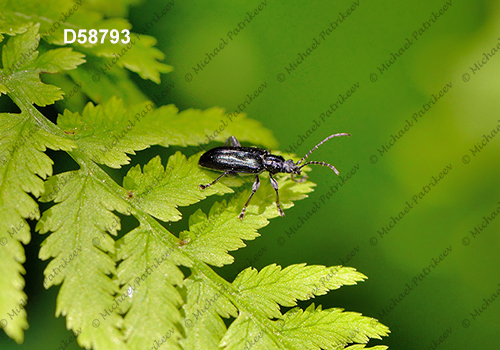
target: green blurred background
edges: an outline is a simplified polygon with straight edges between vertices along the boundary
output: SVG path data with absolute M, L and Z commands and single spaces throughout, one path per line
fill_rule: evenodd
M 336 132 L 349 132 L 353 137 L 333 139 L 315 152 L 311 159 L 332 162 L 344 176 L 357 166 L 356 173 L 332 196 L 323 203 L 322 197 L 341 180 L 326 168 L 314 167 L 309 178 L 318 184 L 314 193 L 259 232 L 263 235 L 235 253 L 236 263 L 217 271 L 231 281 L 241 270 L 251 265 L 259 269 L 273 262 L 285 266 L 297 263 L 352 266 L 369 277 L 365 282 L 335 291 L 313 301 L 325 308 L 340 307 L 379 319 L 391 329 L 391 335 L 380 342 L 372 341 L 368 345 L 385 344 L 394 349 L 499 349 L 495 335 L 500 334 L 500 301 L 493 300 L 478 316 L 472 316 L 500 287 L 499 218 L 494 219 L 481 233 L 473 236 L 471 232 L 500 207 L 500 134 L 492 138 L 481 151 L 474 154 L 470 151 L 500 124 L 500 53 L 491 56 L 481 68 L 473 72 L 471 67 L 500 43 L 500 5 L 498 1 L 449 1 L 446 10 L 415 39 L 412 35 L 448 3 L 443 1 L 398 2 L 394 1 L 278 2 L 182 1 L 171 0 L 170 10 L 149 30 L 143 29 L 168 3 L 164 1 L 147 1 L 131 9 L 130 16 L 135 31 L 158 38 L 158 46 L 166 55 L 165 62 L 174 66 L 175 72 L 162 76 L 162 85 L 174 84 L 173 91 L 157 104 L 173 103 L 181 109 L 220 106 L 231 112 L 263 83 L 268 87 L 243 111 L 273 131 L 284 153 L 318 121 L 320 125 L 295 152 L 302 156 L 324 137 Z M 65 328 L 65 319 L 53 317 L 58 288 L 42 289 L 42 266 L 37 265 L 38 246 L 43 238 L 36 234 L 27 251 L 28 329 L 24 345 L 18 346 L 0 331 L 0 349 L 57 349 L 73 336 Z M 438 177 L 447 165 L 452 168 L 383 238 L 379 233 L 431 180 L 432 176 Z M 452 86 L 386 153 L 379 152 L 431 98 L 439 93 L 448 82 Z M 360 86 L 331 116 L 320 122 L 320 116 L 356 83 Z M 159 152 L 168 157 L 174 149 L 154 148 L 140 153 L 132 162 L 143 164 Z M 221 37 L 229 43 L 197 74 L 193 68 L 221 43 Z M 317 202 L 321 209 L 293 235 L 286 234 Z M 378 68 L 404 45 L 407 38 L 414 41 L 388 69 L 381 73 Z M 351 6 L 356 9 L 323 40 L 321 34 Z M 285 69 L 311 46 L 315 38 L 320 44 L 290 73 Z M 262 10 L 231 40 L 227 36 L 260 5 Z M 152 99 L 159 86 L 134 77 L 145 93 Z M 448 249 L 449 254 L 425 275 L 424 269 Z M 405 295 L 406 283 L 414 288 Z M 78 349 L 74 341 L 67 349 Z M 400 300 L 392 310 L 393 299 Z

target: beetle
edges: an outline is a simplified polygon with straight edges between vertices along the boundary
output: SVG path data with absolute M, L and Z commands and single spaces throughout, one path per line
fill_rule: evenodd
M 300 165 L 310 154 L 325 142 L 335 137 L 352 135 L 345 133 L 339 133 L 328 136 L 314 147 L 301 159 L 296 163 L 291 159 L 285 160 L 282 156 L 271 154 L 271 152 L 265 149 L 256 147 L 242 147 L 239 141 L 233 136 L 229 137 L 224 146 L 212 148 L 203 154 L 199 160 L 199 166 L 209 169 L 224 172 L 208 185 L 199 184 L 199 188 L 203 190 L 213 185 L 226 175 L 247 174 L 255 174 L 255 181 L 252 187 L 252 192 L 243 207 L 238 219 L 243 219 L 247 207 L 253 196 L 260 186 L 259 174 L 265 171 L 269 172 L 269 177 L 273 188 L 276 192 L 276 202 L 279 214 L 284 217 L 284 213 L 279 202 L 278 184 L 276 179 L 272 176 L 278 173 L 291 173 L 292 180 L 296 182 L 302 182 L 306 180 L 306 175 L 297 181 L 293 175 L 301 175 L 301 169 L 305 166 L 310 164 L 326 166 L 333 170 L 339 176 L 338 170 L 333 165 L 320 161 L 310 161 Z

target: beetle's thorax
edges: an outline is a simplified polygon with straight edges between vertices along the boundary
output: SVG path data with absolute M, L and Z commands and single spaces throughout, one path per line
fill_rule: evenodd
M 267 171 L 271 173 L 277 173 L 284 172 L 283 168 L 285 161 L 283 157 L 278 155 L 268 154 L 264 155 L 263 154 L 262 160 L 263 158 L 263 164 L 266 170 Z
M 270 154 L 263 155 L 263 164 L 266 170 L 273 174 L 278 173 L 294 173 L 300 175 L 301 171 L 299 167 L 290 159 L 285 161 L 285 160 L 282 156 Z

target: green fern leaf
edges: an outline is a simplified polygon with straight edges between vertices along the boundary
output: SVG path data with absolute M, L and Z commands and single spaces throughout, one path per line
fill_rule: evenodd
M 238 275 L 233 284 L 240 292 L 243 298 L 251 299 L 254 306 L 267 317 L 272 318 L 277 318 L 281 317 L 278 304 L 288 307 L 295 306 L 297 300 L 307 300 L 315 296 L 324 295 L 330 290 L 337 289 L 344 285 L 353 285 L 358 281 L 362 281 L 367 277 L 351 268 L 345 267 L 305 266 L 306 264 L 291 265 L 282 270 L 280 266 L 273 264 L 264 268 L 259 272 L 255 269 L 251 267 L 243 271 Z
M 234 259 L 228 252 L 236 250 L 245 246 L 242 240 L 252 240 L 259 236 L 257 230 L 267 225 L 270 219 L 279 215 L 275 204 L 276 194 L 266 177 L 262 176 L 260 188 L 254 195 L 243 220 L 237 218 L 250 194 L 250 190 L 239 190 L 239 194 L 233 196 L 228 204 L 224 201 L 213 205 L 208 216 L 200 211 L 195 212 L 189 220 L 190 230 L 182 233 L 181 238 L 189 238 L 190 242 L 185 246 L 184 250 L 202 261 L 215 266 L 221 266 L 232 263 Z M 297 183 L 290 180 L 289 176 L 282 176 L 277 179 L 279 188 L 281 206 L 286 209 L 292 206 L 294 201 L 307 197 L 306 193 L 311 192 L 315 184 L 311 182 Z
M 233 251 L 246 246 L 242 240 L 252 240 L 259 236 L 256 230 L 268 224 L 268 220 L 264 217 L 256 215 L 247 215 L 244 220 L 237 219 L 244 202 L 244 197 L 248 198 L 250 191 L 243 191 L 238 195 L 234 195 L 229 204 L 224 201 L 213 205 L 208 216 L 199 210 L 192 215 L 189 220 L 190 230 L 181 233 L 180 237 L 188 242 L 183 248 L 185 252 L 194 256 L 199 260 L 215 266 L 221 266 L 232 263 L 235 259 L 230 255 L 226 253 L 230 250 Z M 217 235 L 217 239 L 213 241 L 210 240 Z
M 132 195 L 132 202 L 137 204 L 138 208 L 163 221 L 177 221 L 181 219 L 181 214 L 176 208 L 179 206 L 187 206 L 201 200 L 214 193 L 221 194 L 232 192 L 232 190 L 220 183 L 213 186 L 208 191 L 201 191 L 197 186 L 193 186 L 192 183 L 205 183 L 210 182 L 210 179 L 204 172 L 200 171 L 197 161 L 198 157 L 192 157 L 188 159 L 178 151 L 175 155 L 171 156 L 165 170 L 163 167 L 159 156 L 152 159 L 148 164 L 144 166 L 144 172 L 142 173 L 139 164 L 130 170 L 124 180 L 124 188 L 131 191 Z
M 130 159 L 125 153 L 135 154 L 134 150 L 141 150 L 147 148 L 151 143 L 151 136 L 147 134 L 140 135 L 135 128 L 137 123 L 142 120 L 133 120 L 133 114 L 125 108 L 123 101 L 114 98 L 103 105 L 94 106 L 92 103 L 87 104 L 81 115 L 65 110 L 64 114 L 58 118 L 58 126 L 73 138 L 78 145 L 81 152 L 82 152 L 96 162 L 116 168 L 128 163 Z M 143 104 L 136 107 L 140 117 L 140 112 L 144 107 L 147 112 L 152 112 L 152 105 Z
M 117 242 L 118 249 L 117 258 L 123 260 L 118 269 L 118 278 L 122 287 L 121 294 L 130 294 L 130 297 L 125 300 L 122 306 L 122 312 L 126 313 L 122 326 L 127 346 L 131 349 L 143 348 L 146 343 L 150 349 L 157 343 L 161 344 L 166 343 L 166 348 L 173 349 L 180 349 L 178 343 L 182 336 L 179 328 L 182 318 L 179 309 L 184 302 L 176 287 L 183 284 L 184 275 L 176 265 L 182 263 L 175 246 L 167 243 L 148 229 L 146 225 L 142 225 L 127 234 Z
M 368 348 L 364 347 L 367 345 L 363 344 L 354 344 L 356 345 L 352 345 L 345 348 L 345 350 L 364 350 L 362 349 L 371 350 L 385 350 L 389 347 L 385 346 L 376 346 Z
M 222 118 L 226 119 L 223 109 L 215 108 L 204 111 L 190 110 L 179 113 L 173 105 L 165 106 L 155 109 L 150 101 L 130 108 L 126 107 L 122 100 L 113 98 L 105 104 L 96 106 L 89 102 L 82 114 L 71 112 L 67 110 L 58 119 L 58 126 L 73 138 L 82 152 L 96 162 L 115 168 L 129 163 L 130 159 L 127 154 L 131 154 L 155 144 L 164 146 L 177 145 L 182 146 L 203 144 L 207 137 L 208 125 L 217 125 Z M 275 144 L 274 138 L 267 133 L 258 136 L 250 130 L 260 127 L 260 123 L 247 119 L 241 114 L 237 123 L 232 123 L 222 132 L 218 135 L 217 139 L 223 139 L 241 131 L 241 140 L 258 140 L 265 145 Z
M 55 73 L 64 70 L 70 70 L 75 68 L 80 64 L 84 62 L 82 53 L 74 52 L 70 49 L 51 50 L 38 57 L 38 53 L 37 49 L 40 38 L 38 32 L 39 24 L 27 28 L 29 29 L 23 34 L 12 37 L 3 48 L 2 52 L 3 68 L 0 73 L 0 93 L 6 93 L 11 92 L 19 94 L 18 90 L 22 90 L 22 94 L 29 100 L 27 102 L 34 103 L 40 106 L 45 106 L 53 103 L 57 100 L 62 99 L 63 93 L 57 86 L 43 84 L 40 80 L 39 73 Z
M 88 169 L 69 172 L 50 177 L 46 183 L 46 196 L 41 199 L 48 200 L 52 198 L 57 204 L 44 212 L 36 227 L 40 233 L 53 232 L 43 243 L 39 256 L 43 260 L 53 257 L 45 270 L 45 288 L 62 283 L 58 298 L 56 314 L 66 316 L 68 327 L 79 334 L 79 343 L 84 346 L 110 349 L 119 348 L 123 343 L 122 334 L 117 330 L 121 327 L 122 319 L 115 309 L 128 295 L 115 296 L 119 290 L 119 286 L 108 275 L 116 275 L 115 263 L 107 253 L 115 253 L 115 242 L 108 234 L 115 235 L 120 228 L 120 220 L 110 211 L 115 210 L 122 213 L 129 213 L 126 203 L 112 195 L 104 188 L 102 182 L 96 180 Z
M 353 312 L 345 312 L 341 309 L 334 309 L 322 310 L 321 306 L 316 307 L 313 303 L 304 311 L 299 308 L 295 308 L 286 313 L 282 319 L 276 323 L 281 327 L 281 333 L 286 337 L 288 345 L 300 349 L 319 349 L 323 348 L 342 349 L 349 343 L 366 343 L 371 338 L 381 339 L 380 336 L 387 336 L 389 331 L 387 327 L 381 324 L 373 318 L 365 317 Z
M 2 53 L 3 70 L 10 72 L 19 70 L 19 68 L 27 66 L 34 62 L 38 56 L 38 51 L 37 51 L 39 39 L 40 39 L 38 32 L 39 24 L 27 27 L 24 34 L 11 38 L 3 48 Z
M 48 148 L 69 151 L 75 146 L 73 142 L 50 134 L 27 113 L 17 114 L 0 113 L 0 205 L 2 209 L 0 213 L 0 272 L 0 285 L 2 289 L 0 296 L 0 319 L 5 315 L 7 324 L 4 328 L 6 332 L 18 342 L 23 342 L 23 329 L 27 329 L 26 314 L 23 309 L 13 317 L 8 316 L 26 300 L 26 295 L 22 292 L 24 281 L 21 275 L 25 272 L 21 264 L 25 261 L 24 249 L 20 243 L 27 244 L 31 240 L 29 225 L 25 219 L 38 219 L 40 215 L 37 204 L 27 193 L 31 193 L 37 198 L 44 190 L 44 179 L 52 174 L 52 160 L 42 152 Z
M 40 31 L 43 40 L 51 44 L 64 45 L 64 29 L 73 29 L 77 34 L 79 29 L 116 29 L 120 32 L 125 29 L 129 30 L 131 26 L 126 20 L 119 18 L 103 19 L 101 14 L 92 10 L 86 6 L 82 6 L 82 2 L 75 2 L 67 0 L 36 1 L 27 1 L 19 0 L 14 2 L 8 2 L 2 6 L 3 16 L 11 19 L 6 23 L 0 23 L 0 29 L 6 26 L 8 22 L 19 22 L 28 20 L 34 23 L 40 23 Z M 152 46 L 156 44 L 156 39 L 143 35 L 139 36 L 130 32 L 130 47 L 120 41 L 112 45 L 109 34 L 102 44 L 100 39 L 93 45 L 87 40 L 86 44 L 81 44 L 76 41 L 72 45 L 87 56 L 101 57 L 111 60 L 116 59 L 114 55 L 119 55 L 120 59 L 116 63 L 118 69 L 126 68 L 137 73 L 144 78 L 159 83 L 159 74 L 173 71 L 172 67 L 158 62 L 158 58 L 163 60 L 164 54 Z M 64 20 L 61 20 L 61 12 L 65 14 Z M 124 35 L 120 33 L 120 39 L 125 39 Z
M 69 92 L 77 90 L 74 94 L 86 102 L 87 102 L 87 96 L 93 101 L 107 101 L 114 97 L 124 100 L 129 105 L 136 105 L 148 100 L 145 96 L 130 79 L 130 75 L 127 70 L 118 68 L 108 71 L 104 74 L 101 68 L 106 66 L 107 60 L 103 58 L 90 56 L 86 56 L 87 63 L 83 64 L 81 69 L 69 71 L 67 79 L 70 82 L 64 90 Z M 75 111 L 83 111 L 84 105 L 74 108 L 70 108 L 71 104 L 75 98 L 71 98 L 63 107 Z M 64 87 L 54 81 L 55 76 L 45 76 L 44 79 L 49 82 L 53 81 L 53 84 Z
M 116 61 L 118 67 L 126 68 L 134 72 L 138 73 L 141 78 L 151 80 L 159 85 L 160 81 L 160 73 L 168 73 L 173 71 L 173 67 L 159 62 L 159 60 L 163 60 L 165 56 L 161 51 L 154 47 L 157 43 L 156 38 L 149 36 L 130 33 L 130 44 L 123 44 L 120 40 L 117 44 L 113 44 L 107 39 L 103 44 L 95 45 L 90 49 L 82 49 L 82 52 L 106 58 L 112 62 Z M 118 23 L 115 18 L 111 24 L 109 19 L 101 24 L 97 30 L 101 29 L 113 28 L 118 29 L 121 33 L 123 29 L 130 29 L 130 25 L 126 21 L 122 20 Z M 117 61 L 117 55 L 121 58 Z
M 184 350 L 206 350 L 217 349 L 221 339 L 226 331 L 226 327 L 221 317 L 229 318 L 230 316 L 237 317 L 238 313 L 234 306 L 220 290 L 223 287 L 212 288 L 210 284 L 206 283 L 203 276 L 194 274 L 185 280 L 185 286 L 187 290 L 187 302 L 183 307 L 185 315 L 183 323 L 186 332 L 186 336 L 181 343 Z
M 26 19 L 18 17 L 13 17 L 6 14 L 2 12 L 0 15 L 0 43 L 6 37 L 1 33 L 7 34 L 11 36 L 24 33 L 32 24 L 32 23 L 26 21 Z M 4 3 L 0 4 L 3 8 Z
M 78 99 L 84 100 L 88 97 L 95 101 L 106 101 L 115 96 L 123 99 L 132 105 L 137 104 L 146 100 L 145 96 L 130 80 L 128 70 L 136 72 L 142 77 L 159 83 L 159 74 L 170 72 L 173 68 L 157 61 L 163 58 L 164 54 L 153 46 L 157 41 L 152 37 L 130 33 L 130 37 L 134 44 L 124 44 L 120 41 L 116 44 L 110 43 L 110 33 L 108 33 L 106 39 L 102 45 L 100 39 L 94 44 L 87 43 L 83 45 L 76 41 L 72 45 L 76 50 L 85 54 L 87 63 L 84 68 L 63 73 L 70 76 L 73 81 L 69 84 L 60 84 L 61 80 L 53 76 L 44 76 L 43 81 L 62 87 L 68 96 L 76 93 L 79 97 L 70 101 L 65 107 L 71 108 Z M 38 1 L 26 0 L 13 1 L 0 4 L 1 11 L 0 16 L 0 42 L 3 37 L 1 33 L 12 35 L 23 33 L 34 23 L 40 26 L 41 52 L 50 48 L 54 45 L 64 45 L 64 29 L 74 30 L 76 34 L 81 29 L 130 29 L 130 25 L 126 20 L 117 18 L 104 20 L 102 14 L 96 11 L 100 6 L 86 3 L 83 7 L 81 1 L 61 0 Z M 0 94 L 6 91 L 0 81 Z M 120 38 L 125 39 L 125 35 L 121 34 Z M 115 3 L 113 10 L 118 9 Z
M 131 34 L 131 44 L 89 43 L 72 45 L 78 52 L 68 48 L 53 49 L 53 45 L 63 45 L 64 29 L 131 29 L 127 20 L 103 15 L 102 6 L 110 14 L 124 10 L 123 1 L 113 9 L 96 4 L 81 7 L 81 1 L 61 0 L 38 1 L 21 0 L 1 4 L 0 34 L 3 68 L 0 72 L 0 94 L 7 94 L 21 110 L 21 114 L 0 114 L 0 206 L 4 209 L 0 215 L 0 287 L 0 316 L 1 325 L 9 336 L 20 342 L 27 327 L 22 263 L 25 259 L 22 245 L 29 242 L 30 234 L 26 219 L 39 219 L 38 205 L 29 193 L 43 202 L 54 201 L 54 205 L 43 214 L 35 228 L 41 233 L 53 232 L 43 241 L 39 256 L 42 260 L 51 259 L 44 272 L 44 287 L 60 285 L 56 314 L 65 316 L 68 328 L 78 335 L 78 345 L 98 350 L 147 348 L 183 349 L 342 349 L 352 343 L 351 349 L 363 349 L 369 339 L 387 335 L 388 329 L 376 320 L 339 309 L 323 310 L 312 305 L 305 310 L 295 308 L 283 315 L 280 307 L 293 307 L 299 302 L 363 280 L 365 276 L 351 268 L 295 265 L 284 268 L 272 264 L 260 271 L 250 268 L 240 273 L 233 283 L 228 283 L 208 265 L 220 266 L 234 262 L 230 252 L 245 246 L 245 241 L 258 237 L 258 231 L 277 215 L 276 193 L 263 173 L 261 185 L 249 206 L 244 221 L 237 218 L 250 193 L 252 177 L 226 177 L 206 190 L 200 190 L 197 185 L 208 183 L 221 174 L 198 167 L 199 158 L 206 145 L 235 135 L 241 141 L 270 148 L 276 148 L 276 141 L 270 132 L 243 114 L 226 114 L 222 108 L 179 111 L 172 105 L 155 108 L 131 82 L 127 69 L 159 84 L 160 73 L 170 72 L 173 68 L 158 62 L 165 57 L 157 48 L 155 38 Z M 120 187 L 96 162 L 117 169 L 130 162 L 129 155 L 152 146 L 198 146 L 187 156 L 179 152 L 170 157 L 165 168 L 158 156 L 147 164 L 131 168 Z M 32 105 L 46 106 L 61 100 L 64 94 L 58 85 L 71 86 L 72 80 L 80 86 L 79 96 L 67 105 L 79 111 L 87 96 L 102 104 L 87 104 L 81 113 L 65 110 L 55 126 Z M 176 236 L 159 223 L 182 220 L 182 207 L 194 204 L 212 195 L 231 194 L 229 199 L 216 202 L 207 214 L 199 210 L 189 217 L 189 229 Z M 278 174 L 280 203 L 285 210 L 310 193 L 315 185 L 310 182 L 294 183 L 287 174 Z M 52 176 L 52 161 L 43 152 L 48 148 L 67 151 L 80 169 Z M 116 242 L 114 238 L 122 226 L 117 213 L 133 216 L 139 223 Z M 61 8 L 66 18 L 61 20 Z
M 279 321 L 264 323 L 268 329 L 263 328 L 253 315 L 243 313 L 232 323 L 220 344 L 231 350 L 245 348 L 273 350 L 275 349 L 304 350 L 337 349 L 344 349 L 350 342 L 367 343 L 370 337 L 379 339 L 388 334 L 388 328 L 374 319 L 362 316 L 356 313 L 345 312 L 341 309 L 334 309 L 322 310 L 321 305 L 316 309 L 313 303 L 305 310 L 295 308 L 286 313 Z

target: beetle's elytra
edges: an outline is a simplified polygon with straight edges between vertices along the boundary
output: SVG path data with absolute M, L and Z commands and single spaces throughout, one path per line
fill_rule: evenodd
M 199 160 L 199 166 L 218 171 L 224 172 L 208 185 L 199 185 L 200 189 L 205 189 L 211 186 L 220 180 L 223 176 L 233 174 L 255 174 L 255 181 L 252 188 L 252 192 L 243 207 L 238 219 L 243 219 L 247 207 L 252 197 L 259 187 L 260 181 L 258 175 L 264 171 L 268 171 L 272 186 L 276 192 L 276 203 L 280 215 L 285 216 L 279 202 L 278 183 L 272 176 L 277 173 L 291 173 L 293 181 L 300 182 L 305 181 L 306 175 L 299 180 L 294 179 L 294 175 L 301 175 L 301 168 L 310 164 L 326 166 L 333 170 L 339 176 L 338 170 L 332 165 L 325 162 L 315 161 L 310 161 L 300 165 L 311 153 L 324 143 L 334 137 L 343 136 L 350 136 L 350 134 L 344 133 L 337 133 L 329 136 L 315 146 L 300 160 L 296 164 L 292 159 L 286 160 L 281 156 L 272 154 L 268 151 L 264 149 L 255 147 L 242 147 L 237 139 L 233 135 L 227 140 L 225 146 L 213 148 L 204 153 Z

